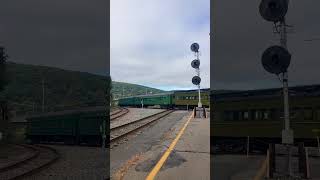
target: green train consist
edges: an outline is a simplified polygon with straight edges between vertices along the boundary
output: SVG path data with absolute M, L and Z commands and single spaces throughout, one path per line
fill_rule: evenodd
M 167 93 L 156 94 L 135 96 L 124 98 L 118 100 L 118 105 L 121 106 L 142 107 L 142 103 L 144 107 L 153 106 L 160 106 L 160 108 L 184 108 L 182 109 L 188 108 L 190 109 L 198 105 L 198 91 L 196 90 L 178 90 L 180 91 L 175 91 Z M 209 107 L 209 89 L 201 89 L 201 101 L 204 107 Z
M 211 131 L 213 143 L 212 144 L 227 142 L 226 140 L 245 140 L 249 135 L 249 138 L 257 141 L 271 143 L 269 142 L 280 143 L 281 141 L 281 131 L 284 125 L 283 116 L 283 104 L 282 89 L 280 88 L 274 89 L 254 90 L 215 94 L 214 92 L 210 94 L 212 101 L 211 116 L 212 120 Z M 294 131 L 295 142 L 301 141 L 311 145 L 315 145 L 317 136 L 320 136 L 320 85 L 312 85 L 308 86 L 299 86 L 289 88 L 290 119 L 291 123 L 291 127 Z
M 105 107 L 96 107 L 92 108 L 88 108 L 80 110 L 70 111 L 56 112 L 33 116 L 27 118 L 27 127 L 26 136 L 32 143 L 49 142 L 62 142 L 68 144 L 79 144 L 98 145 L 102 145 L 102 128 L 106 127 L 104 123 L 107 119 L 107 113 Z

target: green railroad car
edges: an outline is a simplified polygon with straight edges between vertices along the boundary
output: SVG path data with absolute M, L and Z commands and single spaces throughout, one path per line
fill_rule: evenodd
M 191 109 L 197 106 L 198 106 L 198 99 L 199 95 L 198 94 L 198 90 L 182 90 L 178 91 L 175 91 L 174 94 L 174 106 L 176 107 L 185 109 L 186 108 Z M 208 107 L 210 106 L 209 99 L 209 89 L 201 89 L 201 102 L 203 107 Z
M 69 144 L 79 144 L 83 143 L 92 145 L 93 144 L 97 145 L 102 143 L 102 133 L 103 121 L 107 121 L 107 113 L 105 107 L 95 107 L 93 108 L 88 108 L 79 110 L 69 111 L 55 112 L 49 113 L 33 116 L 27 118 L 27 126 L 26 137 L 34 143 L 45 142 L 63 142 Z
M 281 142 L 281 132 L 284 126 L 283 113 L 283 102 L 282 91 L 281 87 L 276 89 L 254 90 L 217 94 L 211 92 L 211 102 L 212 126 L 211 133 L 215 142 L 228 139 L 238 139 L 250 137 L 250 138 L 262 140 L 266 142 Z M 300 141 L 314 145 L 316 141 L 317 136 L 320 136 L 320 85 L 312 85 L 308 86 L 289 87 L 290 123 L 292 130 L 293 128 L 295 143 Z
M 128 106 L 141 107 L 143 102 L 144 107 L 157 105 L 163 108 L 181 108 L 185 109 L 188 108 L 190 109 L 198 105 L 198 91 L 196 90 L 181 90 L 179 91 L 175 91 L 167 93 L 156 94 L 146 95 L 136 96 L 124 98 L 118 100 L 118 105 L 121 106 Z M 201 100 L 202 104 L 205 108 L 210 106 L 209 99 L 209 89 L 201 89 Z
M 119 99 L 118 104 L 120 106 L 128 106 L 141 107 L 143 103 L 144 108 L 145 107 L 151 106 L 155 106 L 157 105 L 163 108 L 171 108 L 174 103 L 173 100 L 173 93 L 171 92 L 167 93 L 166 93 L 147 95 L 143 95 L 130 97 Z

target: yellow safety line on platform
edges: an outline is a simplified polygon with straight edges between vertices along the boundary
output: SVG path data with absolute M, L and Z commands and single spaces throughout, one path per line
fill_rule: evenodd
M 193 113 L 192 113 L 188 120 L 181 129 L 176 137 L 170 145 L 169 147 L 158 162 L 149 174 L 146 179 L 147 180 L 153 180 L 163 165 L 174 148 L 189 123 L 193 116 Z
M 254 178 L 254 180 L 260 180 L 264 179 L 267 170 L 267 166 L 268 160 L 267 161 L 268 156 L 262 163 L 261 167 L 258 171 Z

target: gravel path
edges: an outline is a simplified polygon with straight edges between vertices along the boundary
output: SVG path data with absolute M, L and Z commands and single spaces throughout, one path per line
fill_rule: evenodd
M 153 114 L 155 114 L 159 112 L 164 111 L 163 109 L 151 109 L 133 108 L 127 108 L 129 109 L 129 113 L 126 114 L 126 115 L 119 118 L 110 122 L 110 126 L 111 128 L 117 126 L 133 121 L 149 116 Z
M 36 174 L 31 177 L 25 178 L 25 180 L 102 180 L 107 178 L 108 172 L 107 152 L 103 152 L 101 148 L 95 147 L 87 147 L 71 146 L 53 145 L 49 146 L 56 149 L 61 155 L 60 159 L 55 163 L 49 167 Z

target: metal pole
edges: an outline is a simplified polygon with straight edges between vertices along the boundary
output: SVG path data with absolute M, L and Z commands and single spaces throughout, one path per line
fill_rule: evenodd
M 266 169 L 267 167 L 266 173 L 266 177 L 269 178 L 270 178 L 270 153 L 268 148 L 267 153 L 266 159 L 267 161 L 267 166 Z
M 44 85 L 44 78 L 42 78 L 42 112 L 44 112 L 44 92 L 45 94 L 44 90 L 45 92 Z
M 317 140 L 319 155 L 320 153 L 320 143 L 319 136 L 317 136 Z
M 285 130 L 289 130 L 290 128 L 289 111 L 288 93 L 288 72 L 284 72 L 283 75 L 283 84 L 284 102 L 284 110 L 285 126 Z M 280 42 L 282 47 L 283 46 L 286 50 L 287 48 L 287 36 L 286 27 L 285 18 L 281 23 L 281 34 L 280 32 L 281 37 Z
M 287 71 L 282 74 L 283 84 L 283 88 L 284 108 L 284 128 L 282 132 L 282 143 L 287 145 L 287 161 L 288 175 L 290 176 L 294 175 L 292 174 L 291 161 L 291 149 L 290 144 L 293 144 L 293 132 L 290 128 L 289 106 L 288 90 L 288 73 Z M 287 49 L 287 35 L 285 18 L 279 23 L 281 23 L 280 40 L 281 46 L 286 49 Z
M 247 158 L 249 155 L 249 136 L 247 136 Z
M 289 106 L 288 89 L 288 72 L 285 72 L 282 74 L 283 78 L 283 89 L 284 107 L 284 128 L 282 134 L 282 143 L 285 144 L 293 144 L 293 132 L 290 128 Z M 281 36 L 280 40 L 281 46 L 287 49 L 287 36 L 285 19 L 284 18 L 281 22 L 281 29 L 280 36 Z
M 198 103 L 198 107 L 201 108 L 202 106 L 201 99 L 200 84 L 198 86 L 198 97 L 199 95 L 198 99 L 199 97 Z M 200 67 L 196 69 L 197 73 L 197 74 L 200 78 Z M 200 52 L 196 53 L 198 61 L 199 59 L 199 53 Z
M 310 169 L 309 162 L 308 153 L 308 149 L 309 148 L 305 147 L 305 151 L 306 155 L 305 153 L 306 159 L 305 157 L 306 161 L 306 178 L 308 178 L 309 180 L 310 176 Z
M 103 122 L 102 129 L 103 127 L 102 131 L 103 135 L 102 133 L 102 148 L 105 152 L 106 148 L 106 120 L 103 120 Z

